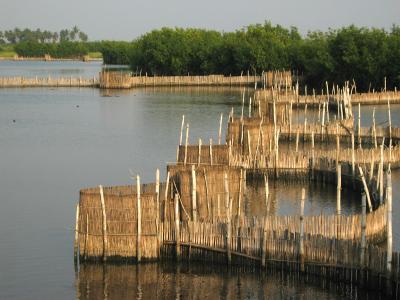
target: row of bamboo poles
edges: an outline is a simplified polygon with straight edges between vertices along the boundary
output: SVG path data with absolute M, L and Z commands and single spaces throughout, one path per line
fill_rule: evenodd
M 97 78 L 65 77 L 57 77 L 53 78 L 49 76 L 50 77 L 25 77 L 19 76 L 17 77 L 0 77 L 0 88 L 15 87 L 98 87 L 99 83 Z

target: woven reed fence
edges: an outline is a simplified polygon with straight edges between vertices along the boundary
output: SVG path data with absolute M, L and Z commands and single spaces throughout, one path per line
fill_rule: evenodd
M 293 89 L 288 89 L 277 91 L 267 90 L 257 90 L 255 93 L 255 100 L 254 105 L 260 104 L 265 106 L 265 102 L 272 102 L 274 100 L 278 103 L 302 105 L 316 106 L 321 105 L 325 102 L 332 104 L 337 103 L 338 96 L 334 95 L 319 94 L 315 95 L 297 95 Z M 371 105 L 387 105 L 388 101 L 393 104 L 400 103 L 400 92 L 396 90 L 394 91 L 366 93 L 358 93 L 350 95 L 352 104 Z
M 169 189 L 179 194 L 181 205 L 181 215 L 183 219 L 193 219 L 193 177 L 192 168 L 194 168 L 196 182 L 195 189 L 196 198 L 195 203 L 196 214 L 198 219 L 205 219 L 226 216 L 226 194 L 224 184 L 224 174 L 227 174 L 228 185 L 229 189 L 229 194 L 232 200 L 232 214 L 240 214 L 243 208 L 242 202 L 244 189 L 243 186 L 243 172 L 241 168 L 230 167 L 227 165 L 184 165 L 180 164 L 178 165 L 168 165 L 167 169 L 170 174 L 170 182 Z M 169 199 L 169 206 L 167 219 L 173 219 L 173 198 Z
M 186 154 L 186 164 L 209 165 L 229 165 L 229 147 L 226 145 L 180 145 L 178 151 L 178 164 L 185 164 L 185 152 Z
M 261 80 L 261 76 L 228 76 L 218 75 L 196 76 L 151 76 L 153 77 L 145 76 L 131 76 L 130 73 L 124 72 L 118 72 L 102 71 L 100 74 L 100 88 L 127 88 L 153 86 L 240 86 L 253 85 Z
M 103 188 L 104 202 L 104 206 L 102 205 L 100 188 L 91 188 L 80 191 L 78 223 L 78 235 L 79 255 L 84 259 L 97 259 L 101 258 L 122 259 L 132 258 L 137 256 L 137 242 L 138 224 L 137 189 L 135 185 L 125 186 L 107 187 Z M 158 238 L 159 210 L 159 203 L 165 199 L 162 196 L 165 189 L 165 184 L 160 184 L 160 195 L 159 202 L 157 202 L 157 195 L 155 191 L 155 184 L 149 184 L 147 185 L 141 185 L 141 237 L 140 244 L 141 254 L 144 259 L 154 259 L 158 257 L 159 245 Z

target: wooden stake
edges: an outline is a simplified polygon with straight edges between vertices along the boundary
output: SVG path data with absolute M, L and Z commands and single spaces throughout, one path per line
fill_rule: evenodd
M 380 171 L 380 178 L 379 176 L 380 183 L 379 196 L 380 200 L 380 204 L 384 203 L 383 202 L 384 187 L 383 180 L 384 174 L 383 176 L 384 170 L 384 143 L 385 139 L 383 136 L 382 143 L 380 151 L 380 166 L 381 164 Z
M 354 182 L 355 172 L 355 145 L 354 134 L 352 131 L 351 136 L 352 153 L 352 174 L 353 180 Z
M 180 136 L 179 145 L 182 145 L 183 127 L 184 129 L 184 118 L 185 118 L 183 114 L 182 117 L 182 121 L 181 125 Z
M 222 132 L 222 127 L 223 117 L 223 113 L 221 113 L 220 118 L 219 127 L 218 138 L 218 142 L 219 146 L 221 144 Z
M 390 278 L 390 276 L 392 268 L 392 218 L 392 188 L 391 171 L 389 166 L 387 173 L 387 189 L 386 193 L 387 199 L 386 198 L 387 214 L 387 231 L 386 229 L 387 235 L 387 266 L 388 278 Z
M 79 245 L 79 202 L 76 207 L 76 217 L 75 230 L 74 247 L 74 263 L 76 266 L 78 261 Z
M 189 133 L 189 124 L 187 124 L 186 128 L 186 132 L 185 147 L 184 165 L 186 165 L 187 161 L 187 149 L 188 145 Z
M 268 216 L 264 216 L 264 223 L 263 232 L 262 249 L 262 259 L 261 257 L 262 267 L 265 268 L 266 268 L 266 252 L 267 234 L 267 220 Z
M 367 198 L 369 209 L 370 212 L 372 212 L 372 206 L 369 192 L 368 188 L 364 175 L 362 168 L 359 165 L 358 167 L 359 171 L 363 185 L 364 188 L 364 192 Z
M 238 204 L 237 211 L 237 216 L 240 217 L 241 213 L 241 206 L 242 194 L 243 174 L 243 170 L 241 167 L 240 171 L 239 188 Z
M 166 185 L 165 194 L 164 203 L 164 207 L 163 220 L 165 223 L 166 219 L 168 204 L 168 197 L 169 185 L 170 177 L 170 173 L 168 170 L 167 174 Z
M 157 248 L 160 249 L 161 236 L 160 225 L 159 227 L 160 221 L 160 172 L 158 168 L 157 167 L 156 174 L 156 204 L 157 210 L 156 221 L 157 239 Z
M 365 266 L 365 261 L 366 241 L 366 195 L 364 192 L 362 195 L 362 206 L 361 225 L 361 254 L 360 258 L 361 268 L 364 268 Z
M 200 166 L 201 162 L 201 153 L 202 141 L 203 140 L 199 139 L 198 148 L 198 166 Z
M 193 164 L 191 169 L 192 179 L 192 218 L 193 222 L 196 222 L 197 220 L 197 204 L 196 193 L 197 195 L 196 188 L 196 176 L 195 167 Z
M 299 248 L 299 254 L 300 268 L 301 272 L 304 272 L 305 268 L 304 263 L 304 214 L 305 194 L 305 190 L 306 189 L 302 188 L 301 200 L 300 211 L 300 229 Z
M 359 146 L 360 150 L 362 147 L 361 130 L 361 113 L 360 102 L 358 105 L 358 127 L 357 125 L 358 135 L 357 133 L 358 137 Z
M 337 167 L 337 215 L 340 216 L 341 214 L 341 164 L 339 163 Z
M 209 195 L 208 184 L 206 172 L 206 170 L 204 167 L 204 176 L 206 192 L 206 196 L 207 210 L 207 216 L 210 217 L 210 204 Z
M 107 229 L 107 220 L 106 216 L 105 203 L 103 189 L 102 185 L 99 185 L 100 193 L 101 204 L 102 210 L 102 217 L 103 237 L 103 261 L 106 261 L 108 253 L 107 252 L 108 248 Z
M 268 179 L 268 175 L 264 174 L 264 178 L 265 192 L 265 201 L 267 209 L 268 211 L 268 206 L 269 202 L 268 197 L 269 199 L 269 192 Z
M 180 259 L 180 224 L 179 207 L 179 203 L 178 194 L 175 194 L 174 199 L 174 203 L 175 223 L 175 248 L 176 260 L 179 261 Z
M 212 140 L 210 137 L 209 143 L 209 147 L 210 161 L 210 165 L 213 165 L 213 159 L 212 144 Z
M 375 106 L 373 109 L 373 135 L 375 148 L 377 148 L 377 142 L 376 129 L 375 114 Z
M 226 237 L 226 244 L 227 262 L 229 266 L 231 263 L 231 213 L 229 207 L 230 207 L 229 186 L 227 173 L 225 171 L 224 173 L 224 190 L 226 199 L 225 200 L 225 204 L 227 220 L 226 229 L 227 230 Z
M 137 261 L 140 262 L 141 260 L 141 232 L 142 228 L 141 223 L 141 194 L 140 177 L 138 174 L 136 178 L 137 190 L 137 240 L 136 247 L 137 257 Z
M 251 118 L 252 114 L 251 115 L 252 111 L 251 107 L 252 103 L 252 99 L 250 96 L 249 103 L 249 118 Z

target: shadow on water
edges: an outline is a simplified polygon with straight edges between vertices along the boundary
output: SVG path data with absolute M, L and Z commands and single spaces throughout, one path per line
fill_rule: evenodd
M 134 264 L 82 264 L 76 275 L 76 298 L 80 300 L 89 299 L 321 299 L 386 299 L 378 294 L 356 288 L 350 285 L 326 280 L 312 276 L 303 276 L 298 273 L 290 274 L 283 271 L 269 269 L 265 272 L 248 268 L 228 268 L 222 265 L 207 265 L 195 263 L 185 263 L 177 264 L 169 262 L 160 263 Z

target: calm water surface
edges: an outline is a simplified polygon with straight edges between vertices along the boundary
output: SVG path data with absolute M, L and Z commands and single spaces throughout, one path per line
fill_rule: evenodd
M 74 273 L 72 253 L 74 217 L 79 188 L 90 186 L 131 184 L 130 171 L 141 175 L 144 182 L 154 181 L 156 167 L 165 178 L 166 163 L 175 160 L 182 113 L 190 124 L 190 141 L 195 142 L 200 138 L 217 140 L 220 113 L 227 115 L 233 105 L 240 112 L 241 95 L 237 91 L 188 89 L 184 90 L 157 89 L 102 92 L 96 89 L 0 89 L 0 299 L 58 299 L 87 298 L 96 299 L 107 293 L 108 298 L 121 299 L 128 298 L 147 299 L 152 295 L 169 298 L 216 298 L 227 299 L 236 298 L 259 299 L 269 297 L 275 299 L 306 298 L 336 299 L 354 294 L 340 287 L 328 288 L 324 285 L 276 274 L 261 278 L 252 273 L 234 272 L 203 268 L 166 266 L 161 264 L 140 266 L 90 266 L 81 269 L 77 278 Z M 12 76 L 18 74 L 28 76 L 60 74 L 69 68 L 90 77 L 99 71 L 100 65 L 77 63 L 59 63 L 29 62 L 0 62 L 0 76 Z M 276 214 L 293 214 L 297 213 L 301 186 L 297 185 L 290 187 L 283 184 L 270 187 Z M 307 188 L 306 214 L 315 214 L 335 212 L 335 187 Z M 399 251 L 400 174 L 393 171 L 394 193 L 394 243 Z M 343 201 L 343 213 L 359 212 L 359 197 L 350 193 L 352 201 Z M 249 204 L 246 209 L 249 214 L 257 214 L 264 205 L 261 200 Z M 400 107 L 394 105 L 392 115 L 394 125 L 400 126 Z M 363 125 L 371 121 L 372 109 L 367 107 L 363 109 Z M 380 123 L 387 119 L 385 108 L 379 108 L 376 115 Z M 159 286 L 157 294 L 153 294 L 155 286 Z M 109 290 L 104 290 L 104 279 Z

